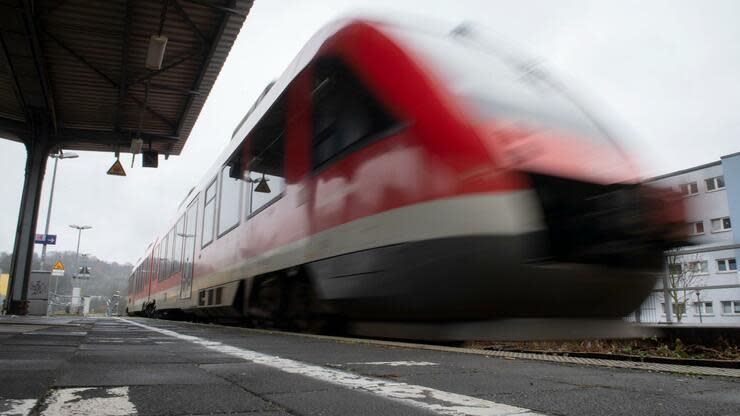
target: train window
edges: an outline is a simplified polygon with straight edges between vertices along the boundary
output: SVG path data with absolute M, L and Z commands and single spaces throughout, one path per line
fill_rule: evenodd
M 155 246 L 155 247 L 152 254 L 153 259 L 152 266 L 152 275 L 155 279 L 158 277 L 160 252 L 161 245 L 159 244 Z
M 204 247 L 210 243 L 213 239 L 215 212 L 216 198 L 217 182 L 215 178 L 208 186 L 205 194 L 205 198 L 202 233 L 202 247 Z
M 167 268 L 166 277 L 169 277 L 173 273 L 174 269 L 174 248 L 175 242 L 174 227 L 169 231 L 167 241 L 168 241 L 167 260 Z
M 184 231 L 185 221 L 185 217 L 184 215 L 179 218 L 173 232 L 173 237 L 174 241 L 172 255 L 172 273 L 176 273 L 181 270 L 182 258 L 182 252 Z
M 161 281 L 167 277 L 168 265 L 167 258 L 169 239 L 169 234 L 166 234 L 161 244 L 160 249 L 159 263 L 158 278 Z
M 157 280 L 164 280 L 167 276 L 167 234 L 166 236 L 162 237 L 162 241 L 159 245 L 159 265 L 157 273 Z
M 190 299 L 193 270 L 193 265 L 196 243 L 195 245 L 197 217 L 198 200 L 197 196 L 187 208 L 184 225 L 184 230 L 182 234 L 183 242 L 183 252 L 181 282 L 181 299 Z
M 161 247 L 160 267 L 160 271 L 158 276 L 159 280 L 163 280 L 167 278 L 169 274 L 169 269 L 170 267 L 169 260 L 171 249 L 170 236 L 169 232 L 163 237 L 163 241 Z
M 221 191 L 219 197 L 218 232 L 218 235 L 221 236 L 235 227 L 239 224 L 240 216 L 240 208 L 242 181 L 230 177 L 229 172 L 230 166 L 223 166 L 221 176 Z
M 145 281 L 145 290 L 150 286 L 150 282 L 156 277 L 157 269 L 157 257 L 154 257 L 159 254 L 153 251 L 148 259 L 146 264 L 147 266 L 144 271 Z
M 167 268 L 168 270 L 167 257 L 168 235 L 164 235 L 161 240 L 160 247 L 159 256 L 157 259 L 158 265 L 157 270 L 157 274 L 153 277 L 158 280 L 162 280 L 166 278 Z
M 280 96 L 253 129 L 242 146 L 232 157 L 227 164 L 230 177 L 240 179 L 246 183 L 245 198 L 245 213 L 247 217 L 254 215 L 275 201 L 282 195 L 286 185 L 284 161 L 285 157 L 285 127 L 286 107 L 284 98 Z
M 280 176 L 262 173 L 261 175 L 257 172 L 252 172 L 248 181 L 248 190 L 250 194 L 249 201 L 250 206 L 249 210 L 250 214 L 259 212 L 264 207 L 281 195 L 285 188 L 285 179 Z M 265 183 L 268 185 L 260 185 Z
M 328 59 L 317 63 L 313 99 L 313 120 L 312 169 L 316 171 L 328 166 L 333 162 L 376 140 L 387 136 L 399 126 L 396 121 L 339 59 Z

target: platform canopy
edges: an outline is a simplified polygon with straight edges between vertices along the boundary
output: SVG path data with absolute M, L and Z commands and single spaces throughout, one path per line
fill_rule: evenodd
M 252 1 L 208 0 L 107 0 L 95 1 L 73 0 L 0 0 L 0 137 L 26 143 L 43 133 L 52 148 L 101 151 L 129 151 L 132 138 L 142 138 L 146 149 L 151 141 L 152 149 L 168 155 L 180 153 L 251 6 Z M 160 69 L 147 69 L 146 62 L 152 36 L 167 37 Z
M 0 137 L 21 142 L 25 145 L 27 153 L 23 191 L 10 271 L 10 289 L 5 307 L 9 313 L 24 314 L 35 308 L 28 297 L 29 279 L 43 178 L 49 153 L 62 149 L 120 152 L 147 150 L 147 166 L 156 167 L 159 154 L 171 155 L 180 153 L 252 5 L 251 0 L 0 0 Z

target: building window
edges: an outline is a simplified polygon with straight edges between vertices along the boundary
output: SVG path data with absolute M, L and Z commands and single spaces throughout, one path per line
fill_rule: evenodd
M 704 315 L 711 315 L 714 313 L 713 310 L 713 302 L 709 301 L 704 301 L 700 302 L 695 302 L 694 304 L 695 314 L 697 315 L 700 313 Z
M 686 304 L 684 303 L 672 303 L 671 305 L 672 309 L 672 313 L 674 316 L 678 313 L 680 312 L 680 315 L 686 316 Z M 666 307 L 665 303 L 661 303 L 662 313 L 664 315 L 665 315 Z
M 217 181 L 214 179 L 206 189 L 203 222 L 202 246 L 204 247 L 212 241 L 213 241 L 214 223 L 216 199 L 216 193 Z
M 242 182 L 238 179 L 231 178 L 229 175 L 229 166 L 222 167 L 221 182 L 221 187 L 219 208 L 218 231 L 219 237 L 239 224 L 240 214 L 241 186 Z
M 700 235 L 704 234 L 704 228 L 703 221 L 699 221 L 697 222 L 689 223 L 689 234 L 692 235 Z
M 711 191 L 723 189 L 725 188 L 724 176 L 720 176 L 711 178 L 705 180 L 706 186 L 707 191 Z
M 727 231 L 732 229 L 730 217 L 724 217 L 711 220 L 712 232 L 720 232 Z
M 740 314 L 740 300 L 737 300 L 733 301 L 723 301 L 721 302 L 722 306 L 722 313 L 725 314 Z
M 737 270 L 737 266 L 736 259 L 734 258 L 728 258 L 726 259 L 721 259 L 717 260 L 717 265 L 719 273 L 720 272 L 732 272 Z
M 707 274 L 708 272 L 708 261 L 695 261 L 691 262 L 687 262 L 687 270 L 695 274 Z
M 688 183 L 679 185 L 679 189 L 681 194 L 684 196 L 688 196 L 695 195 L 699 193 L 698 189 L 698 185 L 697 182 L 692 182 Z

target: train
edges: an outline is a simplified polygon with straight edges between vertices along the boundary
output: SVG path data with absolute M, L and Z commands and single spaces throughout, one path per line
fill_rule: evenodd
M 382 322 L 456 322 L 519 318 L 619 318 L 635 310 L 654 286 L 656 274 L 662 269 L 662 252 L 686 239 L 683 207 L 673 191 L 641 185 L 639 169 L 600 121 L 579 104 L 562 84 L 508 52 L 498 50 L 462 29 L 447 33 L 366 18 L 346 18 L 331 23 L 314 35 L 278 79 L 269 85 L 234 130 L 231 141 L 201 181 L 192 188 L 163 232 L 151 243 L 128 279 L 127 314 L 242 320 L 263 327 L 314 329 L 332 320 Z

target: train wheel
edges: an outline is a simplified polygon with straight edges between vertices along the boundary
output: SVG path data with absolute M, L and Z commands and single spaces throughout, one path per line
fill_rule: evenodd
M 143 313 L 145 317 L 157 319 L 157 313 L 156 306 L 155 302 L 151 302 L 146 305 L 146 306 L 143 311 Z
M 261 328 L 268 328 L 313 333 L 335 333 L 337 329 L 343 326 L 340 319 L 325 308 L 320 302 L 312 286 L 308 277 L 303 271 L 294 269 L 291 273 L 277 274 L 268 276 L 256 282 L 249 312 L 250 317 L 255 326 Z

